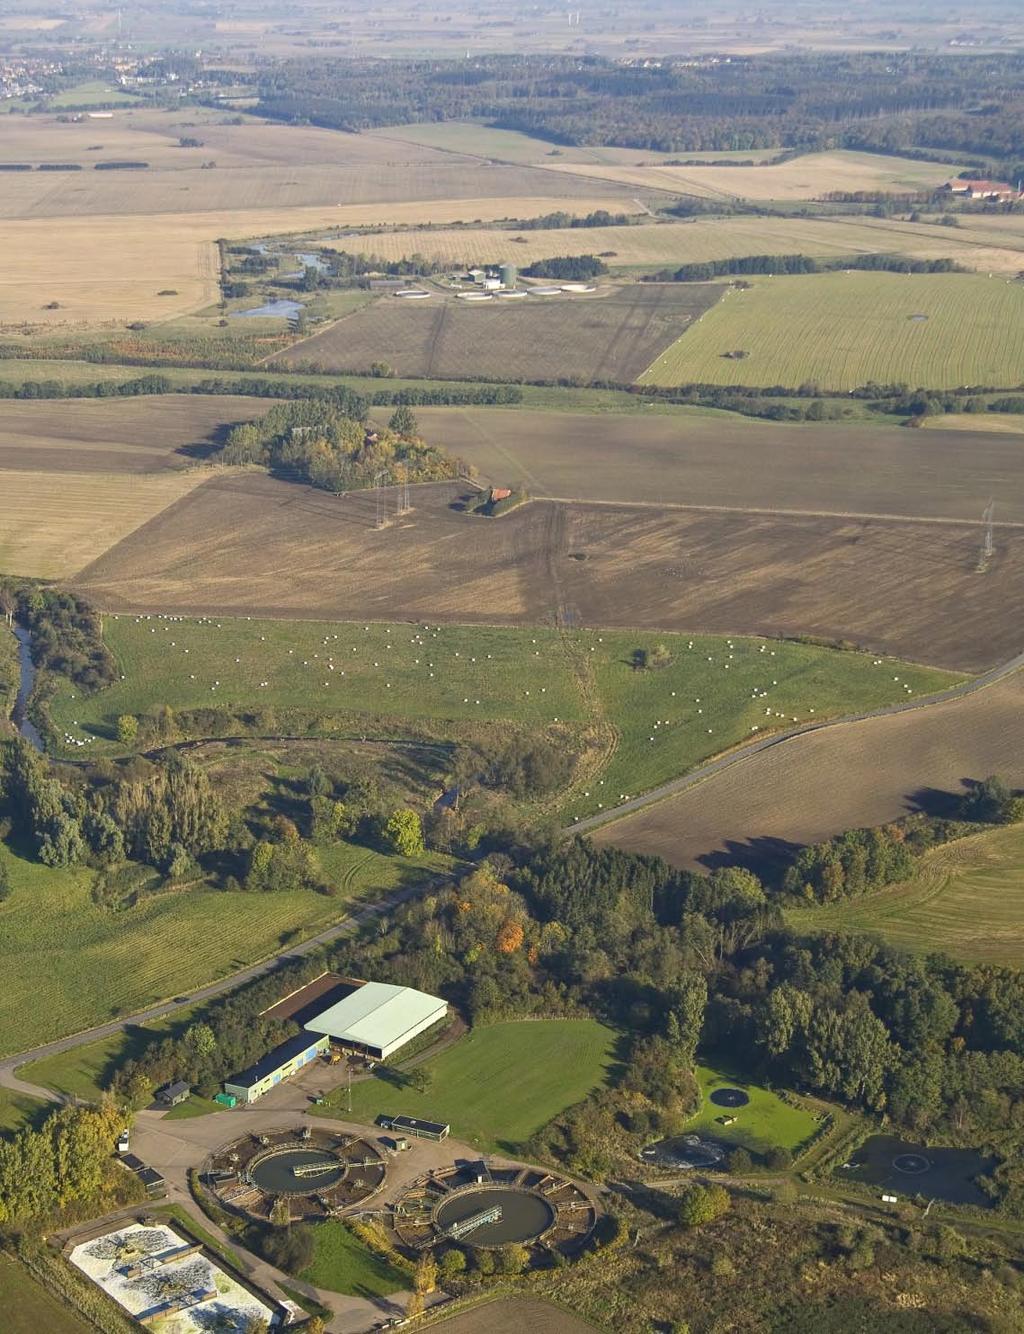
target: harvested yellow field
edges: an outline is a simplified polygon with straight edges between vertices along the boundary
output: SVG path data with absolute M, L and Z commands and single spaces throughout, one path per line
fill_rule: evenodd
M 756 254 L 802 254 L 822 259 L 866 253 L 897 252 L 915 258 L 950 258 L 967 268 L 1014 274 L 1024 266 L 1024 255 L 1014 248 L 1001 248 L 997 238 L 979 237 L 953 230 L 872 220 L 738 217 L 684 222 L 518 232 L 505 228 L 462 228 L 392 232 L 341 239 L 330 244 L 346 249 L 361 250 L 392 262 L 416 254 L 444 263 L 472 265 L 510 261 L 524 268 L 535 261 L 560 255 L 600 254 L 610 267 L 672 266 Z M 581 211 L 575 202 L 570 211 Z M 1024 233 L 1024 218 L 1018 221 Z
M 218 299 L 216 238 L 240 239 L 339 226 L 452 222 L 464 217 L 475 219 L 538 216 L 559 205 L 550 199 L 521 197 L 343 207 L 279 208 L 157 215 L 142 220 L 118 216 L 0 221 L 0 326 L 25 323 L 57 325 L 167 319 L 202 308 Z M 608 201 L 584 200 L 577 206 L 585 212 Z M 56 300 L 58 309 L 44 308 Z
M 194 170 L 96 170 L 6 173 L 0 198 L 0 217 L 8 219 L 213 212 L 260 209 L 361 206 L 372 221 L 385 221 L 388 206 L 404 202 L 443 203 L 488 199 L 546 198 L 546 212 L 570 205 L 580 212 L 576 200 L 582 196 L 614 211 L 638 211 L 636 203 L 619 204 L 636 192 L 610 182 L 517 166 L 488 166 L 474 160 L 450 159 L 397 163 L 385 160 L 356 161 L 344 159 L 328 161 L 284 163 L 274 160 L 203 171 L 194 160 Z M 474 213 L 463 210 L 447 217 L 469 221 L 503 215 Z M 374 143 L 378 156 L 383 145 Z M 209 146 L 200 151 L 210 157 Z
M 657 166 L 643 167 L 549 161 L 548 169 L 608 180 L 632 187 L 708 197 L 735 197 L 753 199 L 816 199 L 827 193 L 873 190 L 900 193 L 933 189 L 959 172 L 957 166 L 863 153 L 836 151 L 803 156 L 777 165 L 745 167 L 681 167 Z
M 957 431 L 980 431 L 1001 434 L 1024 434 L 1024 416 L 995 413 L 953 413 L 924 419 L 924 425 L 928 430 Z
M 166 217 L 150 219 L 141 227 L 136 219 L 98 218 L 0 223 L 0 326 L 25 323 L 72 324 L 169 318 L 209 304 L 217 298 L 218 260 L 209 218 Z M 45 309 L 52 302 L 60 303 L 56 309 Z
M 59 578 L 73 575 L 211 476 L 210 470 L 196 469 L 190 471 L 155 474 L 54 473 L 38 471 L 4 471 L 3 476 L 3 504 L 0 508 L 0 573 L 39 578 Z
M 30 15 L 14 15 L 0 18 L 0 30 L 14 32 L 23 31 L 28 32 L 37 31 L 41 32 L 54 30 L 67 21 L 63 18 L 53 18 Z
M 440 151 L 483 157 L 491 160 L 532 165 L 551 165 L 553 161 L 576 163 L 603 163 L 611 165 L 655 165 L 682 157 L 689 159 L 759 161 L 777 156 L 779 149 L 702 152 L 680 154 L 646 149 L 584 145 L 556 145 L 550 141 L 521 132 L 468 121 L 444 121 L 392 126 L 366 132 L 361 138 L 433 148 Z

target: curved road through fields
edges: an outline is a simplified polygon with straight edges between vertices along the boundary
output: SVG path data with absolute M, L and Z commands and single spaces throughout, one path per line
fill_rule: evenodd
M 371 918 L 386 913 L 407 900 L 436 888 L 445 881 L 436 877 L 393 893 L 375 902 L 364 904 L 329 927 L 275 955 L 191 992 L 188 996 L 166 1001 L 135 1013 L 67 1036 L 0 1060 L 0 1086 L 25 1095 L 56 1102 L 64 1101 L 53 1090 L 18 1079 L 15 1071 L 19 1065 L 72 1049 L 165 1016 L 192 1005 L 217 997 L 255 978 L 269 974 L 278 968 L 346 935 Z
M 562 832 L 567 834 L 585 833 L 640 810 L 694 786 L 756 755 L 812 733 L 878 718 L 922 710 L 973 694 L 1006 678 L 1024 667 L 1024 650 L 1009 661 L 965 682 L 924 698 L 791 728 L 754 742 L 744 744 L 698 767 L 687 774 L 622 803 L 609 811 L 577 821 Z
M 364 904 L 327 929 L 259 963 L 254 964 L 190 993 L 188 997 L 170 1000 L 130 1015 L 53 1041 L 39 1047 L 0 1059 L 0 1086 L 31 1097 L 54 1101 L 61 1100 L 53 1091 L 17 1078 L 16 1069 L 22 1064 L 74 1048 L 170 1014 L 191 1005 L 217 997 L 349 933 L 368 920 L 438 886 L 438 879 L 398 891 L 374 903 Z M 660 786 L 597 817 L 589 817 L 570 826 L 564 833 L 584 833 L 686 790 L 754 756 L 811 733 L 871 719 L 923 710 L 973 694 L 1024 669 L 1024 650 L 1005 663 L 967 681 L 923 699 L 793 728 L 739 747 L 703 765 L 680 778 Z

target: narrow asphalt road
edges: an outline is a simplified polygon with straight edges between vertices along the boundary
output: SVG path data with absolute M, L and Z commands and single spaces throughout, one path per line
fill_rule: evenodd
M 697 785 L 733 766 L 765 751 L 811 733 L 861 722 L 871 719 L 926 709 L 973 694 L 1024 668 L 1024 650 L 1013 658 L 981 675 L 937 693 L 916 700 L 794 727 L 750 743 L 746 743 L 700 766 L 684 776 L 673 780 L 604 812 L 575 822 L 562 831 L 565 835 L 586 833 Z
M 443 880 L 436 877 L 395 892 L 377 901 L 361 905 L 354 911 L 315 935 L 269 958 L 240 970 L 177 999 L 166 1001 L 132 1014 L 67 1036 L 0 1060 L 0 1087 L 47 1101 L 61 1101 L 60 1096 L 50 1089 L 19 1079 L 15 1071 L 20 1065 L 75 1048 L 173 1013 L 188 1006 L 217 997 L 253 979 L 270 973 L 282 966 L 346 935 L 374 916 L 380 916 L 406 901 L 436 888 Z

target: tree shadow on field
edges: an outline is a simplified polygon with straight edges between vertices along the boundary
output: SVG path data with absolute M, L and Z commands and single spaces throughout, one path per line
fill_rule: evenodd
M 743 840 L 726 840 L 724 848 L 698 857 L 697 861 L 708 870 L 739 866 L 754 873 L 764 881 L 771 882 L 779 877 L 803 845 L 799 843 L 773 836 L 763 836 Z
M 224 423 L 213 428 L 205 438 L 191 443 L 179 445 L 174 452 L 195 461 L 205 461 L 220 451 L 226 443 L 229 433 L 237 423 Z
M 921 787 L 907 794 L 906 800 L 908 808 L 914 812 L 919 812 L 934 818 L 952 819 L 958 817 L 965 791 L 977 785 L 979 780 L 968 778 L 960 778 L 961 790 L 956 792 L 930 787 Z

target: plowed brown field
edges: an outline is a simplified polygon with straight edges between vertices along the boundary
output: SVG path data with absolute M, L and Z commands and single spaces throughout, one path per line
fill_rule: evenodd
M 631 381 L 721 296 L 722 288 L 709 284 L 650 284 L 625 287 L 592 296 L 533 297 L 519 302 L 496 300 L 475 304 L 435 296 L 431 301 L 412 303 L 388 296 L 280 354 L 271 365 L 290 367 L 310 365 L 329 370 L 367 372 L 377 361 L 389 364 L 399 376 L 543 380 L 569 377 L 582 382 L 597 380 Z
M 1024 477 L 1019 436 L 985 430 L 990 415 L 960 416 L 960 431 L 926 432 L 866 423 L 782 424 L 745 418 L 732 413 L 692 410 L 663 415 L 587 414 L 532 412 L 514 408 L 416 408 L 416 415 L 427 438 L 441 442 L 477 468 L 486 480 L 503 486 L 525 481 L 532 495 L 587 500 L 666 503 L 838 514 L 879 514 L 979 520 L 989 496 L 997 496 L 996 518 L 1005 522 L 1024 522 Z M 1023 418 L 1010 418 L 1023 430 Z
M 272 401 L 236 396 L 157 395 L 126 399 L 5 401 L 0 422 L 0 469 L 64 472 L 147 473 L 186 466 L 195 452 L 200 454 L 213 447 L 221 427 L 241 421 L 252 420 L 267 411 Z
M 849 828 L 881 824 L 921 807 L 930 808 L 938 794 L 962 791 L 962 782 L 998 772 L 1015 784 L 1024 784 L 1024 671 L 958 701 L 902 714 L 829 728 L 797 738 L 746 759 L 695 787 L 601 829 L 592 835 L 597 843 L 660 856 L 681 867 L 710 866 L 722 861 L 764 865 L 802 844 L 819 841 Z
M 413 513 L 377 531 L 375 501 L 370 492 L 338 497 L 252 473 L 214 479 L 152 520 L 79 574 L 78 586 L 104 608 L 252 615 L 391 619 L 418 617 L 468 623 L 551 623 L 734 633 L 813 634 L 853 640 L 866 647 L 942 667 L 976 669 L 1005 659 L 1018 650 L 1024 609 L 1024 530 L 1002 530 L 987 574 L 975 573 L 980 536 L 977 526 L 740 513 L 689 512 L 670 508 L 533 502 L 498 520 L 468 517 L 450 508 L 460 489 L 455 485 L 415 488 Z

